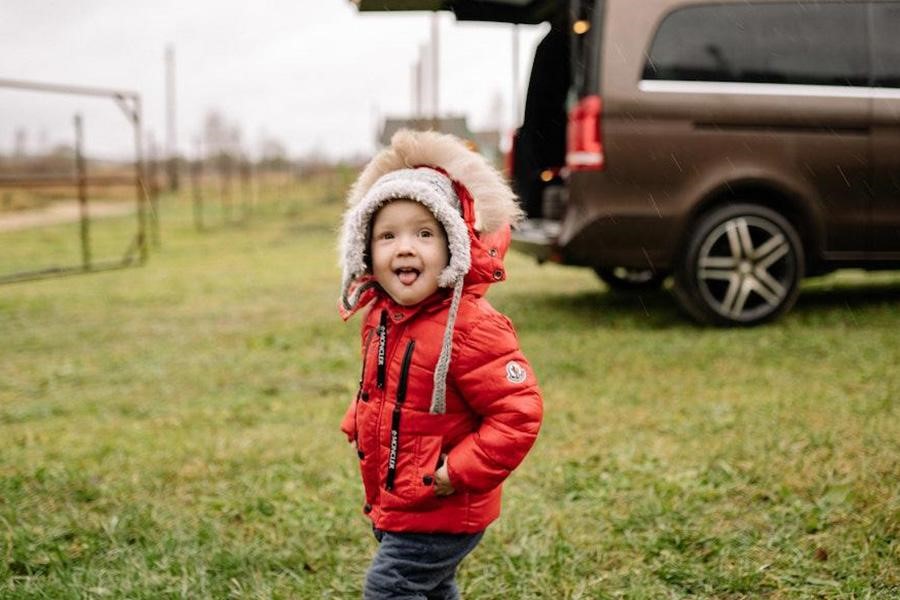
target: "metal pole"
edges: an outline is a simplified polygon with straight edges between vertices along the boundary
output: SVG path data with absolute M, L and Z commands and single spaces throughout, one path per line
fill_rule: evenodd
M 240 156 L 238 168 L 238 173 L 240 185 L 242 221 L 246 221 L 250 216 L 252 210 L 250 188 L 249 184 L 250 178 L 250 172 L 249 163 L 245 155 Z
M 232 160 L 230 154 L 222 153 L 219 158 L 221 162 L 220 167 L 221 186 L 223 219 L 224 224 L 228 224 L 232 222 L 233 203 L 232 194 Z
M 149 191 L 151 226 L 151 235 L 154 248 L 160 248 L 159 222 L 159 166 L 160 160 L 158 147 L 152 134 L 148 134 L 149 161 L 147 173 L 147 187 Z
M 282 182 L 282 194 L 286 200 L 288 206 L 287 215 L 292 217 L 297 214 L 298 208 L 296 196 L 292 194 L 291 169 L 289 164 L 285 166 Z
M 136 98 L 138 94 L 132 91 L 110 89 L 71 85 L 65 85 L 27 81 L 12 79 L 0 78 L 0 87 L 7 88 L 21 89 L 56 93 L 121 98 Z
M 513 129 L 517 128 L 521 123 L 519 79 L 519 29 L 518 24 L 513 24 L 512 57 L 512 67 L 513 71 L 512 86 L 513 84 L 512 97 L 513 109 L 511 114 L 514 120 Z
M 433 128 L 437 129 L 436 125 L 440 118 L 439 109 L 439 58 L 440 28 L 439 13 L 435 11 L 432 15 L 431 31 L 432 35 L 431 51 L 432 67 L 432 112 Z
M 133 103 L 131 114 L 134 129 L 135 147 L 135 179 L 138 220 L 138 229 L 137 238 L 140 254 L 140 263 L 146 263 L 148 256 L 148 242 L 146 233 L 147 207 L 147 199 L 144 184 L 144 170 L 142 124 L 142 114 L 141 101 L 139 97 L 132 97 Z
M 194 222 L 195 228 L 199 231 L 204 230 L 203 213 L 203 202 L 201 186 L 202 182 L 203 158 L 200 137 L 196 139 L 197 152 L 195 160 L 191 167 L 191 179 L 193 190 L 192 198 Z
M 91 269 L 91 259 L 89 229 L 89 218 L 87 202 L 87 184 L 86 167 L 83 152 L 83 135 L 82 118 L 80 114 L 76 114 L 74 118 L 75 130 L 75 159 L 76 165 L 78 198 L 80 214 L 80 233 L 83 269 L 87 271 Z
M 166 148 L 169 188 L 170 192 L 177 192 L 179 188 L 177 139 L 176 124 L 176 94 L 174 46 L 170 44 L 166 48 L 165 54 L 166 72 L 166 114 L 167 130 Z
M 418 118 L 425 119 L 427 89 L 428 71 L 429 67 L 426 54 L 428 50 L 426 44 L 421 44 L 419 50 L 419 57 L 418 62 L 420 70 L 420 76 L 418 81 L 420 98 L 419 103 L 419 111 Z
M 418 118 L 418 87 L 419 69 L 417 61 L 415 64 L 411 65 L 410 86 L 410 90 L 411 96 L 410 100 L 411 104 L 410 109 L 410 113 L 413 118 Z
M 259 183 L 257 162 L 251 160 L 250 165 L 251 193 L 251 205 L 255 210 L 259 205 Z

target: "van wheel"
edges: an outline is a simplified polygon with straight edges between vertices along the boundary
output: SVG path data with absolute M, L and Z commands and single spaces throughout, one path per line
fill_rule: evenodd
M 775 318 L 787 311 L 794 303 L 799 293 L 799 283 L 804 273 L 804 257 L 802 245 L 794 227 L 781 215 L 770 209 L 754 204 L 735 204 L 717 209 L 702 217 L 691 234 L 680 265 L 675 274 L 675 294 L 684 309 L 693 317 L 701 322 L 722 325 L 755 325 Z
M 666 273 L 659 273 L 649 269 L 631 269 L 623 267 L 608 268 L 604 267 L 595 267 L 594 270 L 598 277 L 614 291 L 627 291 L 632 292 L 657 290 L 666 279 Z

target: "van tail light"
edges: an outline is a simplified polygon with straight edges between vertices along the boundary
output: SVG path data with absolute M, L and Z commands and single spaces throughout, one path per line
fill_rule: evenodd
M 601 130 L 602 100 L 597 94 L 583 97 L 571 110 L 568 117 L 566 162 L 570 171 L 578 171 L 601 170 L 605 167 L 605 158 L 603 150 Z

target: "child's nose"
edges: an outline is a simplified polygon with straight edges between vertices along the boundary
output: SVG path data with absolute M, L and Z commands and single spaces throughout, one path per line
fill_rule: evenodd
M 400 239 L 400 243 L 398 245 L 398 254 L 405 255 L 410 255 L 415 253 L 415 249 L 414 238 L 409 236 L 404 236 Z

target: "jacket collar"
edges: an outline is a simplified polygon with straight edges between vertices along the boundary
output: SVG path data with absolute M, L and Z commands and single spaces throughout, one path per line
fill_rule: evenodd
M 366 318 L 378 320 L 382 311 L 387 311 L 389 322 L 397 324 L 405 323 L 420 313 L 436 311 L 445 306 L 449 306 L 451 302 L 451 296 L 452 290 L 441 288 L 422 301 L 412 306 L 404 306 L 397 303 L 379 288 L 374 302 Z

